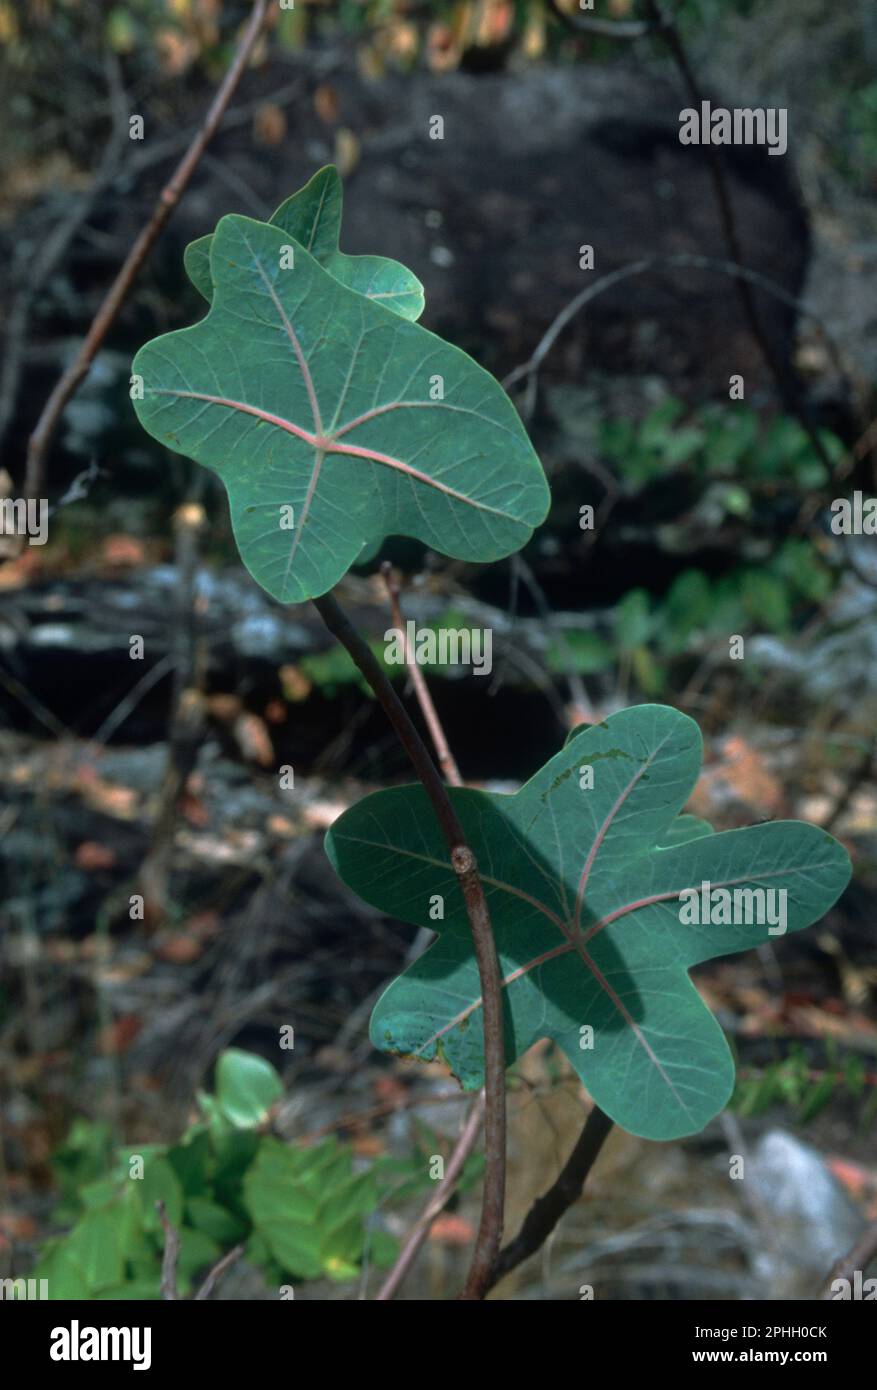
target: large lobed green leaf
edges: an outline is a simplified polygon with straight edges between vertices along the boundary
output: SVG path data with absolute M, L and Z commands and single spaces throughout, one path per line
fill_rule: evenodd
M 414 321 L 419 318 L 424 306 L 423 288 L 418 279 L 402 264 L 380 256 L 349 256 L 339 251 L 343 196 L 342 184 L 337 169 L 330 165 L 318 171 L 304 187 L 282 203 L 268 221 L 286 232 L 291 240 L 301 245 L 340 282 L 368 298 L 377 300 L 402 317 Z M 184 255 L 185 267 L 191 281 L 209 303 L 213 298 L 213 286 L 209 258 L 212 239 L 211 233 L 189 244 Z
M 494 379 L 459 349 L 342 284 L 302 247 L 295 246 L 294 268 L 282 269 L 287 232 L 239 215 L 222 218 L 210 246 L 213 305 L 200 324 L 156 338 L 138 352 L 131 370 L 143 380 L 143 399 L 133 401 L 141 423 L 161 443 L 217 471 L 227 489 L 235 535 L 244 563 L 258 583 L 281 602 L 302 601 L 330 590 L 362 552 L 363 545 L 392 533 L 409 535 L 454 558 L 486 562 L 519 550 L 548 512 L 549 494 L 542 468 L 511 402 Z M 441 376 L 444 398 L 431 399 L 431 382 Z
M 514 796 L 451 788 L 452 799 L 477 858 L 488 901 L 503 979 L 506 1057 L 510 1064 L 540 1038 L 552 1038 L 566 1053 L 596 1103 L 624 1128 L 649 1138 L 667 1139 L 699 1131 L 728 1102 L 734 1083 L 734 1065 L 722 1031 L 688 977 L 692 965 L 769 941 L 767 925 L 682 925 L 678 894 L 689 887 L 785 888 L 789 931 L 798 931 L 823 915 L 843 890 L 851 874 L 847 853 L 827 832 L 799 822 L 776 822 L 716 834 L 698 818 L 679 815 L 698 777 L 702 750 L 700 731 L 691 719 L 668 707 L 644 704 L 575 732 L 561 750 Z M 422 787 L 405 787 L 371 794 L 337 819 L 326 839 L 327 852 L 339 875 L 369 903 L 407 922 L 437 930 L 440 937 L 385 992 L 373 1012 L 370 1036 L 378 1048 L 427 1060 L 441 1056 L 468 1090 L 483 1083 L 483 1042 L 479 980 L 465 908 L 444 842 Z M 434 920 L 428 910 L 436 894 L 444 898 L 444 921 Z M 593 767 L 593 789 L 580 786 L 580 768 Z M 581 1048 L 583 1027 L 593 1028 L 593 1048 Z

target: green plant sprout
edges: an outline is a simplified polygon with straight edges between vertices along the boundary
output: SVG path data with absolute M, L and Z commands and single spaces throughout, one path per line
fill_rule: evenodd
M 374 1213 L 430 1187 L 424 1153 L 401 1159 L 381 1157 L 365 1165 L 332 1136 L 308 1146 L 283 1143 L 269 1133 L 271 1113 L 285 1093 L 280 1077 L 266 1059 L 231 1048 L 217 1059 L 215 1093 L 199 1093 L 200 1118 L 173 1145 L 142 1145 L 135 1151 L 112 1148 L 108 1126 L 78 1120 L 52 1161 L 62 1195 L 54 1219 L 72 1227 L 66 1235 L 48 1240 L 33 1277 L 47 1279 L 51 1299 L 158 1299 L 161 1293 L 162 1226 L 155 1204 L 160 1202 L 180 1241 L 175 1283 L 179 1294 L 188 1295 L 198 1275 L 237 1246 L 269 1285 L 282 1288 L 322 1277 L 343 1283 L 358 1277 L 364 1257 L 382 1269 L 394 1260 L 398 1244 Z M 468 1184 L 478 1176 L 478 1161 L 469 1164 L 463 1180 Z

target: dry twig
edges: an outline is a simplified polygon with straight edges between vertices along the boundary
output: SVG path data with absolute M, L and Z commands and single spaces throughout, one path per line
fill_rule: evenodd
M 231 65 L 212 102 L 203 123 L 171 178 L 162 190 L 151 217 L 136 239 L 98 310 L 74 360 L 56 383 L 29 439 L 24 492 L 27 498 L 38 498 L 42 490 L 45 458 L 64 408 L 85 378 L 135 279 L 183 194 L 206 148 L 219 126 L 231 98 L 238 85 L 270 12 L 269 0 L 255 0 L 252 13 Z
M 506 1108 L 502 984 L 489 913 L 474 854 L 466 842 L 465 832 L 434 762 L 380 663 L 330 593 L 312 600 L 329 631 L 345 647 L 382 706 L 417 773 L 436 814 L 458 879 L 472 933 L 481 984 L 485 1062 L 485 1181 L 480 1226 L 463 1298 L 471 1301 L 485 1297 L 502 1237 L 506 1158 Z

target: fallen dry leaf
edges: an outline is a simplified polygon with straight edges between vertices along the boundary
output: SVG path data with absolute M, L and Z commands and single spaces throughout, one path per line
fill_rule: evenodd
M 310 694 L 313 687 L 310 679 L 296 666 L 287 664 L 280 667 L 278 674 L 280 679 L 285 699 L 292 703 L 296 703 L 305 700 Z
M 221 692 L 209 696 L 206 701 L 206 706 L 210 714 L 222 722 L 230 722 L 242 711 L 242 702 L 239 696 L 225 692 Z
M 136 818 L 138 807 L 138 795 L 133 789 L 106 782 L 99 777 L 93 768 L 83 765 L 77 771 L 75 781 L 86 805 L 93 809 L 120 820 L 132 820 Z
M 271 815 L 266 822 L 266 827 L 270 833 L 281 838 L 293 838 L 296 834 L 296 825 L 285 817 L 278 815 Z
M 142 1029 L 142 1020 L 136 1015 L 125 1013 L 99 1031 L 96 1042 L 98 1052 L 103 1056 L 119 1055 L 129 1048 Z
M 234 721 L 232 728 L 233 735 L 243 755 L 248 761 L 257 763 L 263 767 L 272 767 L 275 761 L 273 744 L 265 722 L 256 713 L 242 712 Z
M 437 23 L 431 26 L 427 36 L 427 60 L 430 70 L 437 73 L 452 70 L 458 66 L 462 52 L 461 45 L 450 26 L 443 23 Z
M 38 550 L 27 545 L 20 554 L 15 556 L 14 551 L 18 546 L 18 540 L 14 537 L 3 538 L 8 544 L 7 554 L 11 557 L 0 565 L 0 590 L 11 590 L 24 587 L 38 576 L 42 568 L 42 562 Z M 5 558 L 2 549 L 0 549 L 0 561 Z
M 353 131 L 345 127 L 341 127 L 337 130 L 335 138 L 335 162 L 342 178 L 348 177 L 354 170 L 359 162 L 360 152 L 360 146 L 359 141 Z
M 276 146 L 285 140 L 287 133 L 287 120 L 284 111 L 274 103 L 265 103 L 257 110 L 254 120 L 254 138 L 256 143 L 269 146 Z
M 181 813 L 189 823 L 199 828 L 208 824 L 210 820 L 210 814 L 204 803 L 192 790 L 188 784 L 179 801 L 179 808 Z
M 689 802 L 691 812 L 709 819 L 719 812 L 752 819 L 766 819 L 785 814 L 784 790 L 768 769 L 762 755 L 742 737 L 734 736 L 725 740 L 719 760 L 703 770 Z
M 221 931 L 221 920 L 218 913 L 212 910 L 206 910 L 189 917 L 183 925 L 184 931 L 206 941 L 216 936 Z
M 405 1082 L 391 1074 L 375 1078 L 372 1089 L 377 1100 L 383 1103 L 402 1104 L 407 1100 L 409 1093 L 409 1088 Z
M 0 1211 L 0 1232 L 13 1240 L 31 1240 L 37 1235 L 36 1223 L 31 1216 L 9 1210 Z
M 413 61 L 417 54 L 418 44 L 418 31 L 414 24 L 405 20 L 397 19 L 392 24 L 386 39 L 387 52 L 396 60 L 403 63 Z
M 116 853 L 112 848 L 95 841 L 87 841 L 81 843 L 76 849 L 74 855 L 74 861 L 78 868 L 88 871 L 95 871 L 112 868 L 116 862 Z
M 364 1134 L 353 1135 L 351 1143 L 354 1152 L 358 1157 L 368 1158 L 381 1157 L 385 1152 L 385 1147 L 378 1135 Z
M 835 1177 L 854 1199 L 861 1201 L 873 1193 L 877 1193 L 877 1170 L 868 1168 L 842 1157 L 831 1156 L 826 1159 L 826 1165 Z
M 190 963 L 201 956 L 204 948 L 203 943 L 194 936 L 181 932 L 161 936 L 155 940 L 153 947 L 155 955 L 159 958 L 169 963 L 182 965 Z
M 316 829 L 328 829 L 334 822 L 348 807 L 348 803 L 339 801 L 316 800 L 304 809 L 304 819 L 307 825 Z
M 320 83 L 315 90 L 313 99 L 315 111 L 321 120 L 328 124 L 332 124 L 338 120 L 340 105 L 337 91 L 330 83 Z
M 430 1230 L 429 1241 L 453 1247 L 467 1246 L 474 1238 L 475 1230 L 472 1224 L 460 1215 L 454 1213 L 444 1212 L 437 1217 Z
M 140 566 L 145 562 L 146 556 L 145 546 L 139 539 L 123 533 L 115 533 L 107 537 L 104 541 L 101 548 L 101 557 L 104 563 L 117 568 L 131 568 Z
M 489 0 L 481 9 L 475 32 L 475 42 L 477 46 L 488 47 L 501 43 L 509 36 L 514 19 L 514 7 L 509 0 Z
M 165 29 L 156 34 L 155 45 L 164 71 L 171 76 L 180 76 L 188 70 L 197 55 L 197 48 L 193 40 L 171 29 Z

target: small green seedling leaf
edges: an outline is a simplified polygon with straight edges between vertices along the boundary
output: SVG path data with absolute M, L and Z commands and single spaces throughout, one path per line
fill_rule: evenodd
M 338 169 L 330 165 L 318 171 L 304 187 L 282 204 L 268 221 L 284 230 L 292 241 L 301 245 L 342 284 L 411 321 L 419 319 L 425 304 L 422 284 L 404 265 L 382 256 L 349 256 L 339 251 L 343 193 Z M 209 303 L 214 295 L 210 264 L 211 234 L 189 244 L 184 254 L 185 269 L 192 283 Z
M 261 1124 L 267 1119 L 270 1109 L 284 1094 L 282 1081 L 272 1065 L 259 1056 L 236 1049 L 228 1049 L 218 1059 L 216 1075 L 216 1092 L 218 1104 L 227 1118 L 238 1128 L 252 1128 Z
M 201 323 L 154 339 L 138 352 L 132 368 L 144 391 L 133 400 L 142 425 L 161 443 L 215 470 L 227 488 L 235 536 L 246 567 L 267 592 L 286 604 L 324 594 L 345 574 L 367 543 L 392 533 L 411 536 L 454 558 L 483 562 L 503 557 L 525 544 L 547 513 L 550 497 L 544 474 L 517 413 L 498 383 L 461 350 L 338 283 L 304 248 L 296 248 L 294 268 L 283 268 L 283 252 L 289 237 L 278 227 L 231 215 L 218 224 L 209 253 L 215 298 Z
M 785 931 L 798 931 L 821 917 L 835 902 L 851 876 L 847 852 L 828 833 L 801 822 L 777 822 L 718 833 L 695 817 L 679 815 L 696 782 L 703 752 L 695 722 L 670 707 L 643 704 L 576 731 L 562 749 L 514 796 L 451 788 L 449 792 L 475 854 L 488 901 L 504 984 L 505 1049 L 509 1065 L 541 1038 L 551 1038 L 565 1052 L 596 1103 L 626 1130 L 656 1140 L 696 1133 L 726 1105 L 734 1086 L 734 1065 L 722 1031 L 688 976 L 699 962 L 757 946 L 772 939 L 769 918 L 756 905 L 785 902 Z M 327 835 L 327 854 L 342 879 L 371 904 L 402 920 L 438 931 L 438 939 L 386 990 L 372 1014 L 371 1041 L 382 1050 L 429 1060 L 440 1056 L 469 1091 L 483 1085 L 484 1058 L 479 978 L 465 908 L 442 836 L 421 787 L 403 787 L 370 795 L 339 817 Z M 696 922 L 683 915 L 682 896 L 706 885 L 712 890 L 738 891 L 751 908 L 728 921 L 710 907 Z M 438 899 L 444 903 L 443 920 L 429 912 Z M 767 890 L 784 890 L 785 899 L 768 900 Z

